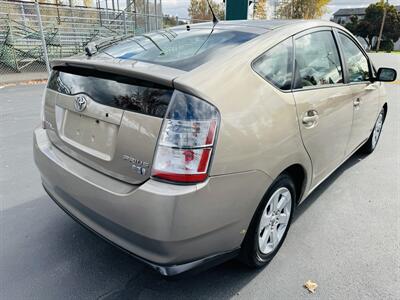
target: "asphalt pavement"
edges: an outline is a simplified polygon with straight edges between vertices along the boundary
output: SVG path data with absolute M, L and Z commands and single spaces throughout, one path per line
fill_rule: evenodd
M 190 299 L 208 298 L 219 299 L 235 298 L 240 299 L 400 299 L 400 80 L 393 84 L 387 84 L 389 112 L 379 144 L 375 152 L 367 157 L 356 155 L 352 157 L 320 186 L 298 209 L 287 239 L 276 257 L 266 268 L 256 271 L 249 270 L 234 260 L 193 276 L 174 281 L 163 279 L 160 275 L 120 250 L 109 244 L 77 224 L 54 204 L 41 187 L 39 174 L 34 165 L 32 155 L 32 131 L 39 123 L 40 103 L 44 85 L 19 85 L 0 88 L 0 299 L 153 299 L 157 298 Z M 382 65 L 396 67 L 400 75 L 400 55 L 372 55 L 377 66 Z M 317 283 L 318 287 L 315 294 L 311 294 L 302 287 L 309 278 Z

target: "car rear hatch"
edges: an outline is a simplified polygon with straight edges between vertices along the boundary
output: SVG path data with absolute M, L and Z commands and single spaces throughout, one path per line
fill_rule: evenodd
M 75 60 L 71 59 L 53 62 L 53 70 L 45 94 L 44 116 L 43 125 L 47 130 L 49 138 L 55 146 L 72 157 L 93 168 L 112 177 L 134 184 L 140 184 L 149 178 L 153 158 L 162 122 L 173 92 L 172 84 L 173 78 L 184 72 L 175 69 L 141 62 L 132 62 L 128 64 L 119 60 L 110 59 L 105 61 L 87 60 Z

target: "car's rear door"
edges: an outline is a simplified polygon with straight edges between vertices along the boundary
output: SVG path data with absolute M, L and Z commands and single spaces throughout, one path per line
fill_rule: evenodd
M 353 120 L 352 129 L 346 152 L 348 155 L 352 152 L 364 141 L 369 137 L 377 117 L 379 110 L 379 82 L 371 82 L 372 71 L 373 71 L 367 57 L 353 39 L 349 35 L 342 31 L 338 31 L 337 35 L 339 43 L 345 63 L 346 71 L 346 82 L 350 84 L 352 90 L 353 104 Z
M 300 130 L 304 144 L 311 158 L 313 166 L 313 186 L 322 180 L 340 164 L 344 158 L 347 143 L 350 135 L 353 112 L 352 91 L 351 87 L 344 84 L 344 77 L 342 63 L 332 29 L 328 27 L 322 27 L 302 33 L 295 37 L 294 43 L 295 47 L 295 79 L 293 93 L 296 103 Z

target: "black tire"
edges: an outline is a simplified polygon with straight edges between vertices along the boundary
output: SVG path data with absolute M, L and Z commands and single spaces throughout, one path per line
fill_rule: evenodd
M 367 155 L 372 153 L 375 149 L 379 141 L 383 126 L 386 116 L 386 112 L 384 108 L 383 107 L 379 115 L 378 116 L 377 121 L 376 121 L 373 129 L 366 143 L 360 148 L 359 153 Z M 382 123 L 381 128 L 377 137 L 377 139 L 374 139 L 374 133 L 375 131 L 381 115 L 382 115 Z
M 260 268 L 264 266 L 273 259 L 273 258 L 279 250 L 285 239 L 293 217 L 296 201 L 296 195 L 295 186 L 290 176 L 286 174 L 281 174 L 270 187 L 260 203 L 254 215 L 242 244 L 241 250 L 239 258 L 243 263 L 252 268 Z M 274 192 L 283 187 L 287 188 L 291 195 L 291 211 L 289 221 L 282 237 L 275 249 L 270 254 L 264 254 L 260 251 L 258 235 L 260 219 L 268 202 Z

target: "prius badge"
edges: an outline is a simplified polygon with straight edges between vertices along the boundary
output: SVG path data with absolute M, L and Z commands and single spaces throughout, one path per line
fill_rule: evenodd
M 87 101 L 86 97 L 82 95 L 79 95 L 75 97 L 74 102 L 74 107 L 76 111 L 81 112 L 85 109 L 87 105 Z
M 122 155 L 122 159 L 130 162 L 131 163 L 131 167 L 133 171 L 140 175 L 145 176 L 147 172 L 148 166 L 149 168 L 149 163 L 144 161 L 142 161 L 131 156 L 127 155 Z

